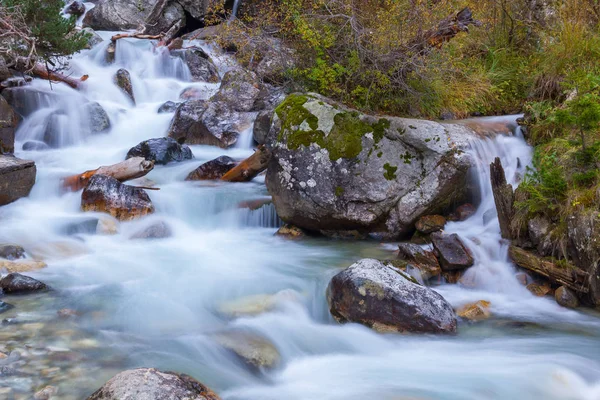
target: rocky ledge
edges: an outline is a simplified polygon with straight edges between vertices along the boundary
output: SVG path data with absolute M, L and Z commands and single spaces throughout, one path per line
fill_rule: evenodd
M 16 201 L 20 198 L 28 196 L 35 182 L 36 176 L 36 167 L 33 161 L 24 160 L 11 156 L 0 154 L 0 206 Z

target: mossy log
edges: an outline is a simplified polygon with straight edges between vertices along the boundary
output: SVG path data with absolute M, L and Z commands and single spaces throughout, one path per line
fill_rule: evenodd
M 154 161 L 149 161 L 142 157 L 133 157 L 126 160 L 110 166 L 102 166 L 96 169 L 87 171 L 81 174 L 70 176 L 64 179 L 62 183 L 64 189 L 72 191 L 77 191 L 83 189 L 88 183 L 92 176 L 98 174 L 112 177 L 122 182 L 144 176 L 150 172 L 154 166 Z
M 509 249 L 509 256 L 515 264 L 525 269 L 529 270 L 545 277 L 554 283 L 565 286 L 579 293 L 588 293 L 589 289 L 589 274 L 582 270 L 567 262 L 561 261 L 566 265 L 559 265 L 555 262 L 541 257 L 533 253 L 513 245 Z
M 242 161 L 237 165 L 222 176 L 221 180 L 231 182 L 246 182 L 251 180 L 258 175 L 258 174 L 266 169 L 271 156 L 271 152 L 264 145 L 260 145 L 253 155 Z

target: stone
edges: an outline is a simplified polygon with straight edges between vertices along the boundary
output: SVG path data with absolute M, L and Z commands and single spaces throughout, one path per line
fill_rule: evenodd
M 417 231 L 415 231 L 410 240 L 410 243 L 421 245 L 424 245 L 431 244 L 431 240 L 430 235 L 423 234 Z
M 98 220 L 96 227 L 95 232 L 100 235 L 116 235 L 119 231 L 119 222 L 116 218 L 109 216 L 101 216 Z
M 301 299 L 301 295 L 297 291 L 290 289 L 285 289 L 273 294 L 264 294 L 252 295 L 225 302 L 218 306 L 218 312 L 228 317 L 232 317 L 234 318 L 246 316 L 255 316 L 275 309 L 277 305 L 283 302 L 290 302 L 290 301 L 298 303 Z
M 188 174 L 185 180 L 187 181 L 208 180 L 218 180 L 230 170 L 238 163 L 233 159 L 227 156 L 221 156 L 203 164 Z
M 23 197 L 27 197 L 35 183 L 36 177 L 36 167 L 34 161 L 23 160 L 12 156 L 0 155 L 0 206 L 13 202 Z
M 177 103 L 172 101 L 168 101 L 161 105 L 157 111 L 157 113 L 161 114 L 162 113 L 171 113 L 175 112 L 180 103 Z
M 155 35 L 168 32 L 174 25 L 179 24 L 183 27 L 186 25 L 186 16 L 183 8 L 177 1 L 169 1 L 166 5 L 160 17 L 150 22 L 146 19 L 144 34 Z M 177 27 L 174 28 L 178 31 Z
M 439 293 L 419 284 L 408 275 L 380 261 L 372 259 L 363 259 L 334 276 L 330 282 L 327 291 L 327 298 L 331 314 L 340 322 L 357 322 L 382 332 L 452 333 L 456 331 L 456 317 L 451 306 Z
M 171 54 L 184 60 L 190 71 L 193 82 L 219 83 L 220 77 L 217 68 L 211 58 L 205 51 L 198 47 L 193 47 L 185 49 L 172 51 Z
M 172 162 L 179 162 L 192 159 L 193 155 L 191 150 L 187 145 L 178 143 L 176 140 L 168 137 L 164 137 L 160 138 L 150 139 L 140 143 L 129 150 L 126 156 L 126 160 L 133 157 L 143 157 L 149 161 L 153 161 L 157 164 L 161 165 L 165 165 Z
M 50 149 L 50 147 L 45 143 L 41 141 L 34 140 L 30 140 L 25 142 L 22 147 L 22 150 L 27 151 L 42 151 Z
M 51 400 L 58 392 L 58 388 L 57 388 L 53 386 L 46 386 L 41 390 L 37 392 L 33 396 L 35 400 Z
M 48 290 L 49 289 L 47 285 L 33 278 L 17 273 L 10 273 L 1 279 L 0 280 L 0 287 L 4 294 L 25 294 L 35 292 Z
M 456 208 L 456 209 L 452 215 L 456 218 L 453 220 L 460 221 L 464 221 L 466 220 L 476 213 L 477 209 L 474 205 L 470 203 L 466 203 Z
M 116 72 L 114 78 L 114 82 L 127 96 L 135 104 L 134 94 L 130 74 L 126 69 L 122 68 Z
M 0 244 L 0 257 L 9 260 L 14 260 L 21 259 L 25 258 L 25 252 L 24 248 L 18 245 L 12 244 Z
M 541 216 L 537 216 L 527 221 L 527 228 L 531 242 L 541 256 L 550 256 L 552 253 L 552 241 L 550 236 L 551 224 L 547 218 Z
M 100 133 L 104 133 L 108 131 L 111 127 L 110 120 L 108 115 L 104 109 L 100 104 L 96 102 L 92 102 L 85 105 L 85 111 L 88 116 L 88 118 L 90 129 L 93 134 Z
M 306 231 L 305 233 L 302 229 L 292 225 L 289 224 L 285 224 L 279 228 L 275 234 L 275 235 L 283 237 L 287 239 L 298 239 L 302 238 L 306 236 Z
M 172 236 L 172 231 L 168 224 L 163 221 L 158 221 L 148 226 L 142 230 L 137 232 L 130 237 L 130 239 L 158 239 L 167 238 Z
M 519 283 L 524 286 L 527 286 L 529 281 L 529 278 L 527 274 L 523 272 L 520 272 L 515 275 L 516 278 Z
M 77 0 L 76 0 L 67 5 L 67 6 L 65 10 L 68 14 L 78 17 L 84 14 L 86 10 L 85 5 L 81 2 Z
M 418 219 L 415 225 L 416 230 L 424 234 L 428 234 L 442 230 L 446 223 L 446 219 L 440 215 L 426 215 Z
M 220 400 L 220 398 L 210 389 L 190 376 L 173 372 L 164 372 L 151 368 L 140 368 L 121 372 L 113 377 L 98 390 L 86 399 L 89 400 L 173 400 L 177 399 L 196 400 Z
M 33 260 L 27 260 L 18 260 L 14 261 L 4 260 L 0 260 L 0 270 L 5 270 L 9 273 L 20 273 L 34 271 L 47 267 L 47 264 L 41 261 Z
M 157 0 L 100 0 L 95 7 L 88 11 L 83 20 L 83 25 L 97 30 L 106 31 L 123 31 L 133 29 L 137 29 L 144 24 L 145 19 L 149 16 Z M 177 2 L 173 2 L 165 8 L 159 20 L 159 24 L 150 28 L 155 29 L 155 32 L 148 31 L 149 34 L 155 34 L 166 31 L 177 22 L 184 17 L 183 7 Z
M 600 305 L 600 216 L 597 211 L 592 208 L 585 211 L 579 211 L 567 217 L 567 233 L 568 243 L 567 250 L 577 269 L 587 272 L 588 276 L 587 285 L 578 284 L 570 288 L 576 290 L 577 288 L 588 289 L 588 294 L 582 297 L 580 296 L 585 302 L 594 305 Z
M 462 307 L 457 311 L 457 315 L 462 318 L 472 321 L 477 321 L 487 319 L 489 318 L 491 314 L 489 310 L 490 302 L 484 300 L 480 300 L 474 303 L 467 304 Z
M 120 221 L 125 221 L 138 218 L 154 212 L 154 207 L 148 195 L 144 189 L 134 187 L 123 184 L 116 179 L 111 177 L 96 174 L 91 177 L 88 184 L 84 189 L 82 194 L 81 207 L 83 211 L 94 211 L 107 213 L 114 217 Z
M 279 216 L 284 221 L 310 231 L 323 232 L 356 230 L 364 234 L 372 234 L 384 239 L 398 239 L 413 233 L 415 223 L 421 216 L 442 213 L 450 209 L 453 204 L 464 202 L 470 195 L 472 182 L 469 173 L 471 158 L 464 149 L 468 148 L 469 139 L 477 136 L 470 128 L 457 124 L 443 124 L 438 122 L 361 114 L 316 94 L 291 94 L 276 108 L 269 136 L 274 138 L 271 161 L 267 170 L 266 184 Z
M 0 302 L 0 314 L 1 314 L 10 310 L 14 308 L 15 307 L 11 304 L 1 301 Z M 0 370 L 0 374 L 1 376 L 1 372 Z
M 80 314 L 79 312 L 73 309 L 65 308 L 57 311 L 57 315 L 61 318 L 67 319 L 68 318 L 73 318 L 79 316 Z
M 102 43 L 104 41 L 102 37 L 94 30 L 91 28 L 87 27 L 82 29 L 82 31 L 88 34 L 88 42 L 86 47 L 91 49 L 92 48 L 98 44 Z
M 190 16 L 198 21 L 202 21 L 204 16 L 207 14 L 207 10 L 210 3 L 206 0 L 176 0 Z
M 272 119 L 274 114 L 274 110 L 264 110 L 259 112 L 254 122 L 253 129 L 253 137 L 254 141 L 258 144 L 266 144 L 271 141 L 269 141 L 269 134 L 271 127 Z
M 440 232 L 431 233 L 431 237 L 435 252 L 438 256 L 442 270 L 446 271 L 466 269 L 474 264 L 474 260 L 469 250 L 463 243 L 457 234 L 447 234 Z
M 254 69 L 254 71 L 263 81 L 275 84 L 283 84 L 285 80 L 285 73 L 289 70 L 295 68 L 295 52 L 291 49 L 283 46 L 280 41 L 267 52 L 266 52 Z
M 218 92 L 213 96 L 212 100 L 218 102 L 223 102 L 230 106 L 232 110 L 240 112 L 245 112 L 253 110 L 255 102 L 259 97 L 261 90 L 261 86 L 260 81 L 257 75 L 250 71 L 239 69 L 235 69 L 228 72 L 224 75 Z
M 0 82 L 2 82 L 12 77 L 12 74 L 6 64 L 6 59 L 5 61 L 4 57 L 0 56 Z
M 555 292 L 555 299 L 558 304 L 564 307 L 569 308 L 577 308 L 579 305 L 579 300 L 575 292 L 568 288 L 564 286 L 560 286 Z
M 183 101 L 194 100 L 206 100 L 206 90 L 203 88 L 193 87 L 189 87 L 185 89 L 179 94 L 179 100 Z
M 274 368 L 279 364 L 281 356 L 275 346 L 261 336 L 247 332 L 237 331 L 231 332 L 223 332 L 215 335 L 215 340 L 223 347 L 233 352 L 247 363 L 254 367 L 261 368 Z
M 441 273 L 441 269 L 437 259 L 433 252 L 425 250 L 420 246 L 412 243 L 400 243 L 398 247 L 398 258 L 413 264 L 421 271 L 421 276 L 424 281 L 440 275 Z
M 534 295 L 538 297 L 542 297 L 547 295 L 552 291 L 551 286 L 547 283 L 539 283 L 535 282 L 527 285 L 526 288 Z
M 0 96 L 0 154 L 12 154 L 14 151 L 15 132 L 18 124 L 18 118 L 12 107 L 8 103 L 4 97 Z

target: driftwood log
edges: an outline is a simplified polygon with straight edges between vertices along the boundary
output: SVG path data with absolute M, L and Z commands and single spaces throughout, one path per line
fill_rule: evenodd
M 17 58 L 15 65 L 15 69 L 24 72 L 29 73 L 43 79 L 56 82 L 62 82 L 75 89 L 79 88 L 82 82 L 88 79 L 88 75 L 85 75 L 79 78 L 68 76 L 58 72 L 52 71 L 45 65 L 41 63 L 30 64 L 28 59 L 24 57 Z
M 122 182 L 144 176 L 150 172 L 154 166 L 154 161 L 149 161 L 141 157 L 133 157 L 116 164 L 108 166 L 102 166 L 94 170 L 90 170 L 83 173 L 67 177 L 63 180 L 62 184 L 64 189 L 73 191 L 77 191 L 84 188 L 88 183 L 92 176 L 98 174 L 112 177 Z
M 265 170 L 272 154 L 270 152 L 263 144 L 257 148 L 254 154 L 241 162 L 222 176 L 221 180 L 231 182 L 246 182 L 251 180 L 261 172 Z
M 506 239 L 515 239 L 511 228 L 511 224 L 514 214 L 514 193 L 512 185 L 507 183 L 504 170 L 500 160 L 497 156 L 494 161 L 490 165 L 490 177 L 493 195 L 497 211 L 500 228 L 502 237 Z
M 164 36 L 160 34 L 158 35 L 148 35 L 137 33 L 121 33 L 123 34 L 118 34 L 111 37 L 111 42 L 115 42 L 120 39 L 125 38 L 147 39 L 160 39 Z

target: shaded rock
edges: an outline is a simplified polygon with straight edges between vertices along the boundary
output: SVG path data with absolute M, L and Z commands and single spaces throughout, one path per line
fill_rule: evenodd
M 449 220 L 456 221 L 464 221 L 466 220 L 476 213 L 476 207 L 470 203 L 466 203 L 456 208 L 456 210 L 450 215 Z
M 126 160 L 133 157 L 143 157 L 149 161 L 154 161 L 156 164 L 165 165 L 171 162 L 179 162 L 192 159 L 193 155 L 191 150 L 187 145 L 178 143 L 175 139 L 165 137 L 161 138 L 151 139 L 142 142 L 129 150 L 126 156 Z
M 577 308 L 579 305 L 579 301 L 577 296 L 575 292 L 564 286 L 560 286 L 555 292 L 555 299 L 559 305 L 568 308 Z
M 534 282 L 526 286 L 527 289 L 534 295 L 538 297 L 542 297 L 545 296 L 551 292 L 551 286 L 547 283 L 538 283 Z
M 103 133 L 109 130 L 111 126 L 110 121 L 108 115 L 102 106 L 96 102 L 85 104 L 85 111 L 88 115 L 90 127 L 92 133 Z
M 9 260 L 13 260 L 25 258 L 25 250 L 21 246 L 13 244 L 0 244 L 0 258 L 8 259 Z
M 264 368 L 274 368 L 280 361 L 280 355 L 275 346 L 261 336 L 247 332 L 237 331 L 225 332 L 215 335 L 215 341 L 225 348 L 233 352 L 247 363 L 255 367 Z
M 227 156 L 222 156 L 202 164 L 187 175 L 186 179 L 187 181 L 202 180 L 215 180 L 219 179 L 235 166 L 238 163 L 233 159 Z
M 0 287 L 4 294 L 26 294 L 34 292 L 47 290 L 48 286 L 42 282 L 30 277 L 22 275 L 19 273 L 10 273 L 1 279 L 0 280 Z
M 72 2 L 67 6 L 65 10 L 68 14 L 79 17 L 85 13 L 85 5 L 81 2 L 77 0 Z
M 92 48 L 98 44 L 103 42 L 104 41 L 101 36 L 97 33 L 91 28 L 87 27 L 82 29 L 82 31 L 88 34 L 88 41 L 87 48 Z
M 549 256 L 552 252 L 552 242 L 550 236 L 551 225 L 549 219 L 539 216 L 527 220 L 528 231 L 531 242 L 536 248 L 539 254 L 543 256 Z
M 417 231 L 415 231 L 410 240 L 410 243 L 421 245 L 431 244 L 431 240 L 430 235 L 427 235 Z
M 41 261 L 31 260 L 15 260 L 17 261 L 1 260 L 0 258 L 0 270 L 5 270 L 9 273 L 20 273 L 34 271 L 47 267 L 47 264 Z
M 192 48 L 172 51 L 171 54 L 184 60 L 189 69 L 192 76 L 192 81 L 197 82 L 202 82 L 215 83 L 219 82 L 220 78 L 217 68 L 208 54 L 203 49 L 196 47 Z
M 212 99 L 214 101 L 226 103 L 232 110 L 240 112 L 251 111 L 261 92 L 261 86 L 259 78 L 252 72 L 240 69 L 236 69 L 227 72 L 223 78 L 219 90 Z
M 186 16 L 183 8 L 177 1 L 169 1 L 163 11 L 161 16 L 157 18 L 151 23 L 146 23 L 144 33 L 151 35 L 156 35 L 168 32 L 175 24 L 179 24 L 184 27 L 186 23 Z
M 523 272 L 520 272 L 515 275 L 516 278 L 519 283 L 524 286 L 527 286 L 529 281 L 529 278 L 527 274 Z
M 398 247 L 398 258 L 414 264 L 421 272 L 422 280 L 427 280 L 439 275 L 442 272 L 438 261 L 433 252 L 425 250 L 418 245 L 410 243 L 400 243 Z
M 83 211 L 92 211 L 105 212 L 121 221 L 134 219 L 154 212 L 154 207 L 148 195 L 143 189 L 130 186 L 123 184 L 114 178 L 97 174 L 91 177 L 88 184 L 83 191 L 81 205 Z
M 427 215 L 418 219 L 415 225 L 416 229 L 420 232 L 424 234 L 430 234 L 430 233 L 442 230 L 446 223 L 446 219 L 440 215 Z
M 106 48 L 105 59 L 106 64 L 110 64 L 114 63 L 116 55 L 116 43 L 111 41 Z
M 436 232 L 430 235 L 435 251 L 439 258 L 441 267 L 443 271 L 458 270 L 467 268 L 473 265 L 474 261 L 470 252 L 462 242 L 459 236 L 455 233 L 450 235 L 440 232 Z
M 22 150 L 27 151 L 42 151 L 50 149 L 50 147 L 45 143 L 41 141 L 31 140 L 26 142 L 22 145 Z
M 114 77 L 114 81 L 117 86 L 129 97 L 135 105 L 135 101 L 134 94 L 131 79 L 129 72 L 125 69 L 121 68 L 116 73 Z
M 172 231 L 168 224 L 163 221 L 158 222 L 154 223 L 142 230 L 136 233 L 129 238 L 131 239 L 157 239 L 166 238 L 172 236 Z
M 1 314 L 12 309 L 15 307 L 11 304 L 1 301 L 0 302 L 0 314 Z
M 188 375 L 171 372 L 162 372 L 158 370 L 149 368 L 140 368 L 121 372 L 113 377 L 98 390 L 89 396 L 87 400 L 143 400 L 141 399 L 164 400 L 184 399 L 191 400 L 221 400 L 218 396 L 208 388 Z
M 258 144 L 267 144 L 271 145 L 269 138 L 269 134 L 271 127 L 272 119 L 274 114 L 274 110 L 262 110 L 257 116 L 254 123 L 253 130 L 253 137 L 254 141 Z
M 292 225 L 288 224 L 285 224 L 279 228 L 275 234 L 278 236 L 281 236 L 290 239 L 298 239 L 306 236 L 306 234 L 302 229 Z
M 459 150 L 468 146 L 468 140 L 475 135 L 469 128 L 456 124 L 441 124 L 436 122 L 389 117 L 382 118 L 358 113 L 321 96 L 293 94 L 277 107 L 269 135 L 277 139 L 273 147 L 273 156 L 267 170 L 266 184 L 281 220 L 310 231 L 343 231 L 354 230 L 388 239 L 403 237 L 411 233 L 415 223 L 421 216 L 444 212 L 457 202 L 464 202 L 470 192 L 470 158 L 467 153 Z
M 4 57 L 0 56 L 0 82 L 4 81 L 12 77 L 12 74 L 6 64 Z
M 411 277 L 379 261 L 371 259 L 363 259 L 334 276 L 330 282 L 327 291 L 327 297 L 331 313 L 338 322 L 357 322 L 368 326 L 380 332 L 409 332 L 450 333 L 456 331 L 456 318 L 451 306 L 440 294 L 415 282 Z
M 176 103 L 172 101 L 168 101 L 161 105 L 158 110 L 157 113 L 170 113 L 175 112 L 177 108 L 180 103 Z
M 23 160 L 15 157 L 2 155 L 0 153 L 0 206 L 13 202 L 23 197 L 28 196 L 36 180 L 36 167 L 34 161 Z
M 18 124 L 18 118 L 12 107 L 8 103 L 4 97 L 0 96 L 0 154 L 12 154 L 14 151 L 15 132 Z
M 456 284 L 460 282 L 462 277 L 463 277 L 463 270 L 450 270 L 448 271 L 443 271 L 442 276 L 443 277 L 445 282 L 449 284 Z
M 474 303 L 467 304 L 462 307 L 457 311 L 457 315 L 462 318 L 472 321 L 476 321 L 486 319 L 488 319 L 491 315 L 489 310 L 490 302 L 483 300 L 481 300 Z

